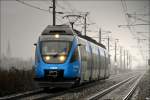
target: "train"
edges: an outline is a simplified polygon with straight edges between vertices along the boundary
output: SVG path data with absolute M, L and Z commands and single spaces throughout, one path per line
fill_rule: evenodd
M 35 53 L 35 75 L 34 79 L 38 84 L 39 86 L 43 88 L 56 87 L 68 87 L 81 84 L 84 83 L 93 81 L 98 80 L 109 78 L 110 74 L 110 63 L 109 54 L 106 49 L 104 45 L 99 43 L 93 39 L 87 36 L 82 35 L 80 31 L 77 30 L 72 28 L 68 25 L 59 25 L 51 26 L 53 25 L 48 25 L 44 30 L 39 37 L 37 42 L 34 45 L 36 46 Z

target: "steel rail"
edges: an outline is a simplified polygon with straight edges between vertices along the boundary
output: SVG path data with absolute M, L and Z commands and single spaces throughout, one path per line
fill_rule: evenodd
M 87 100 L 96 100 L 105 95 L 112 91 L 123 84 L 127 82 L 133 78 L 135 78 L 135 76 L 131 76 L 133 77 L 130 77 L 127 79 L 116 84 L 104 90 L 97 93 L 92 96 L 91 95 L 88 99 L 87 97 Z
M 129 100 L 133 94 L 136 89 L 138 85 L 138 84 L 143 76 L 145 74 L 142 74 L 137 80 L 134 85 L 128 93 L 123 99 L 124 100 Z
M 42 92 L 44 90 L 42 89 L 36 89 L 38 90 L 29 91 L 21 93 L 11 95 L 2 97 L 0 97 L 0 100 L 6 100 L 19 99 L 19 98 L 31 95 L 37 94 Z

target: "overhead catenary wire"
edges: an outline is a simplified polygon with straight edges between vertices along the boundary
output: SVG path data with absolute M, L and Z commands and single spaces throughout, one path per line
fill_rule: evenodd
M 18 2 L 32 8 L 46 12 L 53 13 L 49 10 L 51 9 L 44 9 L 39 7 L 25 2 L 21 0 L 15 0 Z M 62 23 L 62 20 L 57 17 L 55 18 Z M 64 10 L 65 8 L 61 6 L 58 4 L 56 5 L 59 5 L 60 8 Z M 51 5 L 53 4 L 49 2 Z M 61 17 L 63 16 L 58 15 Z M 50 0 L 50 1 L 51 1 L 52 0 Z
M 67 14 L 71 15 L 72 14 L 77 14 L 81 16 L 84 16 L 85 12 L 82 12 L 74 8 L 73 7 L 68 1 L 62 0 L 66 6 L 64 7 L 63 7 L 58 3 L 60 2 L 57 2 L 57 6 L 64 11 L 62 12 L 67 15 Z M 81 25 L 85 25 L 82 23 L 84 22 L 78 19 L 74 25 L 78 27 L 79 23 Z M 69 9 L 66 9 L 66 7 L 67 5 Z M 89 18 L 86 19 L 89 21 Z M 70 11 L 70 12 L 67 11 L 71 10 Z M 82 27 L 81 30 L 82 32 Z M 69 20 L 69 22 L 70 22 L 70 21 Z M 97 24 L 97 26 L 98 26 L 98 25 Z
M 45 9 L 41 8 L 38 6 L 33 5 L 22 0 L 15 0 L 18 2 L 23 4 L 32 8 L 46 12 L 52 13 L 53 12 L 49 10 L 51 9 Z M 65 0 L 63 0 L 68 6 L 68 7 L 72 8 L 72 12 L 76 12 L 75 11 L 80 13 L 80 15 L 84 13 L 82 12 L 81 12 L 73 8 L 72 7 L 70 3 L 68 1 L 67 4 Z M 59 7 L 64 10 L 67 9 L 61 6 L 61 5 L 57 3 L 58 7 Z M 57 17 L 56 18 L 59 22 L 64 23 L 61 21 L 63 20 Z M 77 22 L 82 24 L 83 22 L 80 20 L 76 20 L 79 21 Z M 49 0 L 49 3 L 52 4 L 51 1 L 52 0 Z M 90 19 L 88 16 L 87 20 L 90 21 Z M 61 18 L 61 15 L 57 15 L 60 16 Z M 47 2 L 48 2 L 48 1 L 47 0 Z M 97 24 L 97 26 L 98 26 L 98 25 Z M 82 30 L 82 29 L 81 28 L 81 30 Z
M 18 2 L 32 8 L 46 12 L 51 14 L 52 12 L 48 9 L 44 9 L 39 7 L 25 2 L 21 0 L 15 0 Z M 57 16 L 56 18 L 57 20 L 62 23 L 62 22 Z
M 136 33 L 135 28 L 134 26 L 141 25 L 147 25 L 145 24 L 135 24 L 131 23 L 130 18 L 136 18 L 134 19 L 139 20 L 143 22 L 148 22 L 149 24 L 149 21 L 145 20 L 143 20 L 143 19 L 136 16 L 137 15 L 134 16 L 128 13 L 128 10 L 127 5 L 125 0 L 121 0 L 122 7 L 123 9 L 123 13 L 125 14 L 125 18 L 127 23 L 127 25 L 125 25 L 129 30 L 133 37 L 135 37 L 137 39 L 139 38 L 135 36 L 137 35 L 134 33 Z M 142 45 L 138 44 L 138 46 L 137 46 L 139 50 L 139 52 L 140 52 L 142 57 L 144 58 L 144 56 L 142 52 L 142 48 L 140 46 Z
M 60 22 L 63 23 L 61 19 L 59 19 L 56 15 L 56 19 Z
M 32 5 L 21 0 L 15 0 L 18 2 L 30 7 L 43 11 L 48 12 L 50 10 L 48 9 L 43 9 L 37 6 L 33 5 Z
M 132 34 L 134 35 L 130 26 L 129 27 L 130 23 L 129 18 L 127 14 L 128 10 L 128 8 L 125 0 L 121 0 L 122 8 L 123 8 L 123 12 L 125 15 L 125 19 L 127 23 L 128 26 L 127 26 L 131 33 Z
M 136 16 L 137 15 L 134 16 L 130 14 L 127 13 L 127 16 L 131 18 L 133 18 L 137 20 L 139 20 L 143 22 L 150 23 L 150 21 L 149 20 L 145 20 Z

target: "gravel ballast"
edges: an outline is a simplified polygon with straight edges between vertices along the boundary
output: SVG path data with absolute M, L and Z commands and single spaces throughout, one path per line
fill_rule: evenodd
M 139 84 L 139 89 L 138 87 L 139 90 L 137 98 L 139 98 L 136 100 L 150 100 L 150 68 L 144 75 Z

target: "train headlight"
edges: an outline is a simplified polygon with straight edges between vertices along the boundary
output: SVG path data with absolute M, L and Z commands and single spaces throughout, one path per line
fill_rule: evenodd
M 45 61 L 48 61 L 52 58 L 50 56 L 46 56 L 44 57 Z
M 59 38 L 61 36 L 59 34 L 55 34 L 55 38 Z
M 62 55 L 60 57 L 59 55 L 59 60 L 62 62 L 64 62 L 66 58 L 66 56 Z

